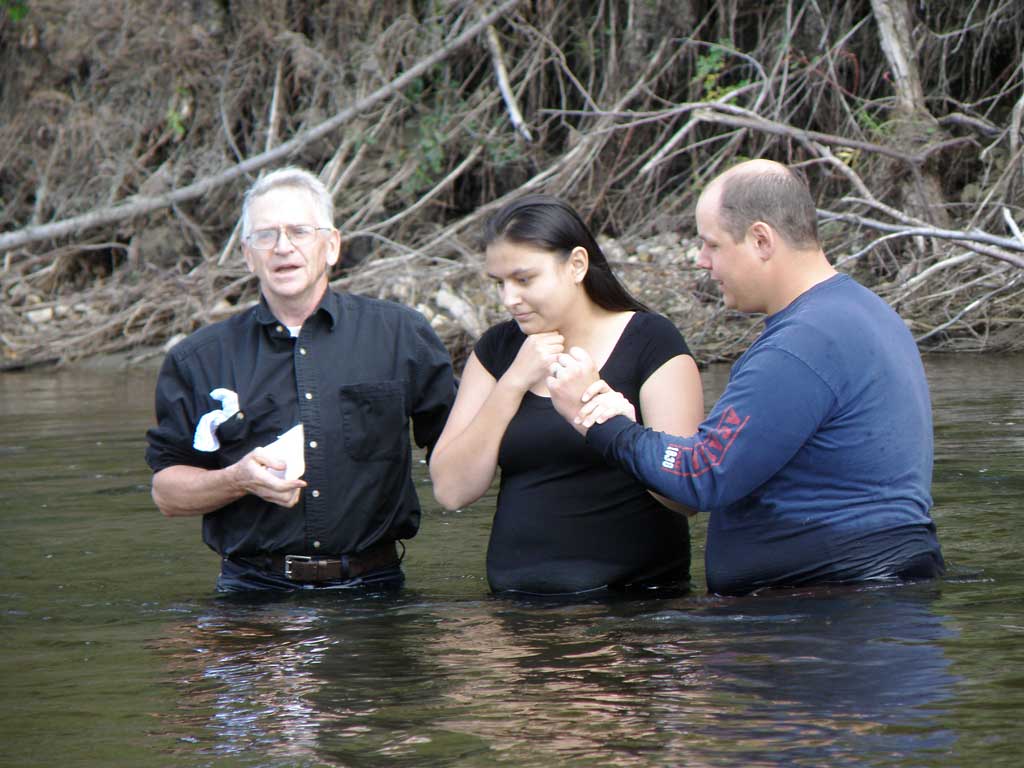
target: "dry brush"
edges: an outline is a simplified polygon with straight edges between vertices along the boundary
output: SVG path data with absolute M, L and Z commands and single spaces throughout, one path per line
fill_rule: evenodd
M 677 322 L 703 361 L 732 358 L 746 346 L 759 322 L 724 311 L 694 263 L 693 204 L 705 181 L 736 160 L 763 155 L 796 165 L 807 173 L 818 201 L 826 247 L 837 263 L 896 306 L 926 350 L 1022 350 L 1024 183 L 1024 8 L 1009 0 L 912 4 L 902 0 L 794 0 L 772 4 L 692 0 L 600 0 L 596 3 L 408 1 L 200 3 L 37 0 L 30 5 L 0 2 L 0 108 L 0 347 L 4 369 L 129 349 L 137 356 L 256 300 L 256 287 L 239 257 L 236 226 L 241 193 L 261 171 L 289 162 L 318 171 L 335 195 L 337 224 L 347 239 L 343 263 L 331 277 L 337 287 L 403 301 L 428 315 L 458 358 L 483 328 L 505 315 L 482 273 L 477 235 L 486 213 L 527 189 L 565 196 L 603 235 L 611 259 L 633 292 Z

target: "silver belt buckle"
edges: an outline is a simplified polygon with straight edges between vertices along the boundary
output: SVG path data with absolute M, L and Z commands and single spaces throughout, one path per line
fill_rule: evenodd
M 287 578 L 292 579 L 291 565 L 295 562 L 303 562 L 307 563 L 312 561 L 312 556 L 294 555 L 286 555 L 284 559 L 285 565 L 284 573 Z

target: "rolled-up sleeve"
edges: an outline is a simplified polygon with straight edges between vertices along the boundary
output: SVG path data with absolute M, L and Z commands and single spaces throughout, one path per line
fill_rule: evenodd
M 154 473 L 173 465 L 187 465 L 213 469 L 217 467 L 215 454 L 197 451 L 192 447 L 194 431 L 198 418 L 196 411 L 194 387 L 180 360 L 173 354 L 168 354 L 163 363 L 157 381 L 155 395 L 156 425 L 147 431 L 146 461 Z

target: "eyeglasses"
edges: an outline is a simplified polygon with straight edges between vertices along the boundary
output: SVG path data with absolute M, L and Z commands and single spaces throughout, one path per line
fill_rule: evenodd
M 251 232 L 245 239 L 251 249 L 258 250 L 270 250 L 276 247 L 282 230 L 291 244 L 297 247 L 310 244 L 314 239 L 318 231 L 332 231 L 331 227 L 320 227 L 304 224 L 302 225 L 286 225 L 279 227 L 261 229 Z

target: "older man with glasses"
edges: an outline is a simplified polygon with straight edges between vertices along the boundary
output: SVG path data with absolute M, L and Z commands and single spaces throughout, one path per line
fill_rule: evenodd
M 154 471 L 152 493 L 157 506 L 167 517 L 203 515 L 203 540 L 222 557 L 218 591 L 322 589 L 392 589 L 403 583 L 398 546 L 417 532 L 421 512 L 411 473 L 410 421 L 415 442 L 430 449 L 440 434 L 455 394 L 448 353 L 423 316 L 402 305 L 329 290 L 328 272 L 340 257 L 341 235 L 334 227 L 331 195 L 315 176 L 299 168 L 284 168 L 259 179 L 246 194 L 242 210 L 243 256 L 260 285 L 260 304 L 198 331 L 169 350 L 155 387 L 157 425 L 148 431 L 147 461 Z

